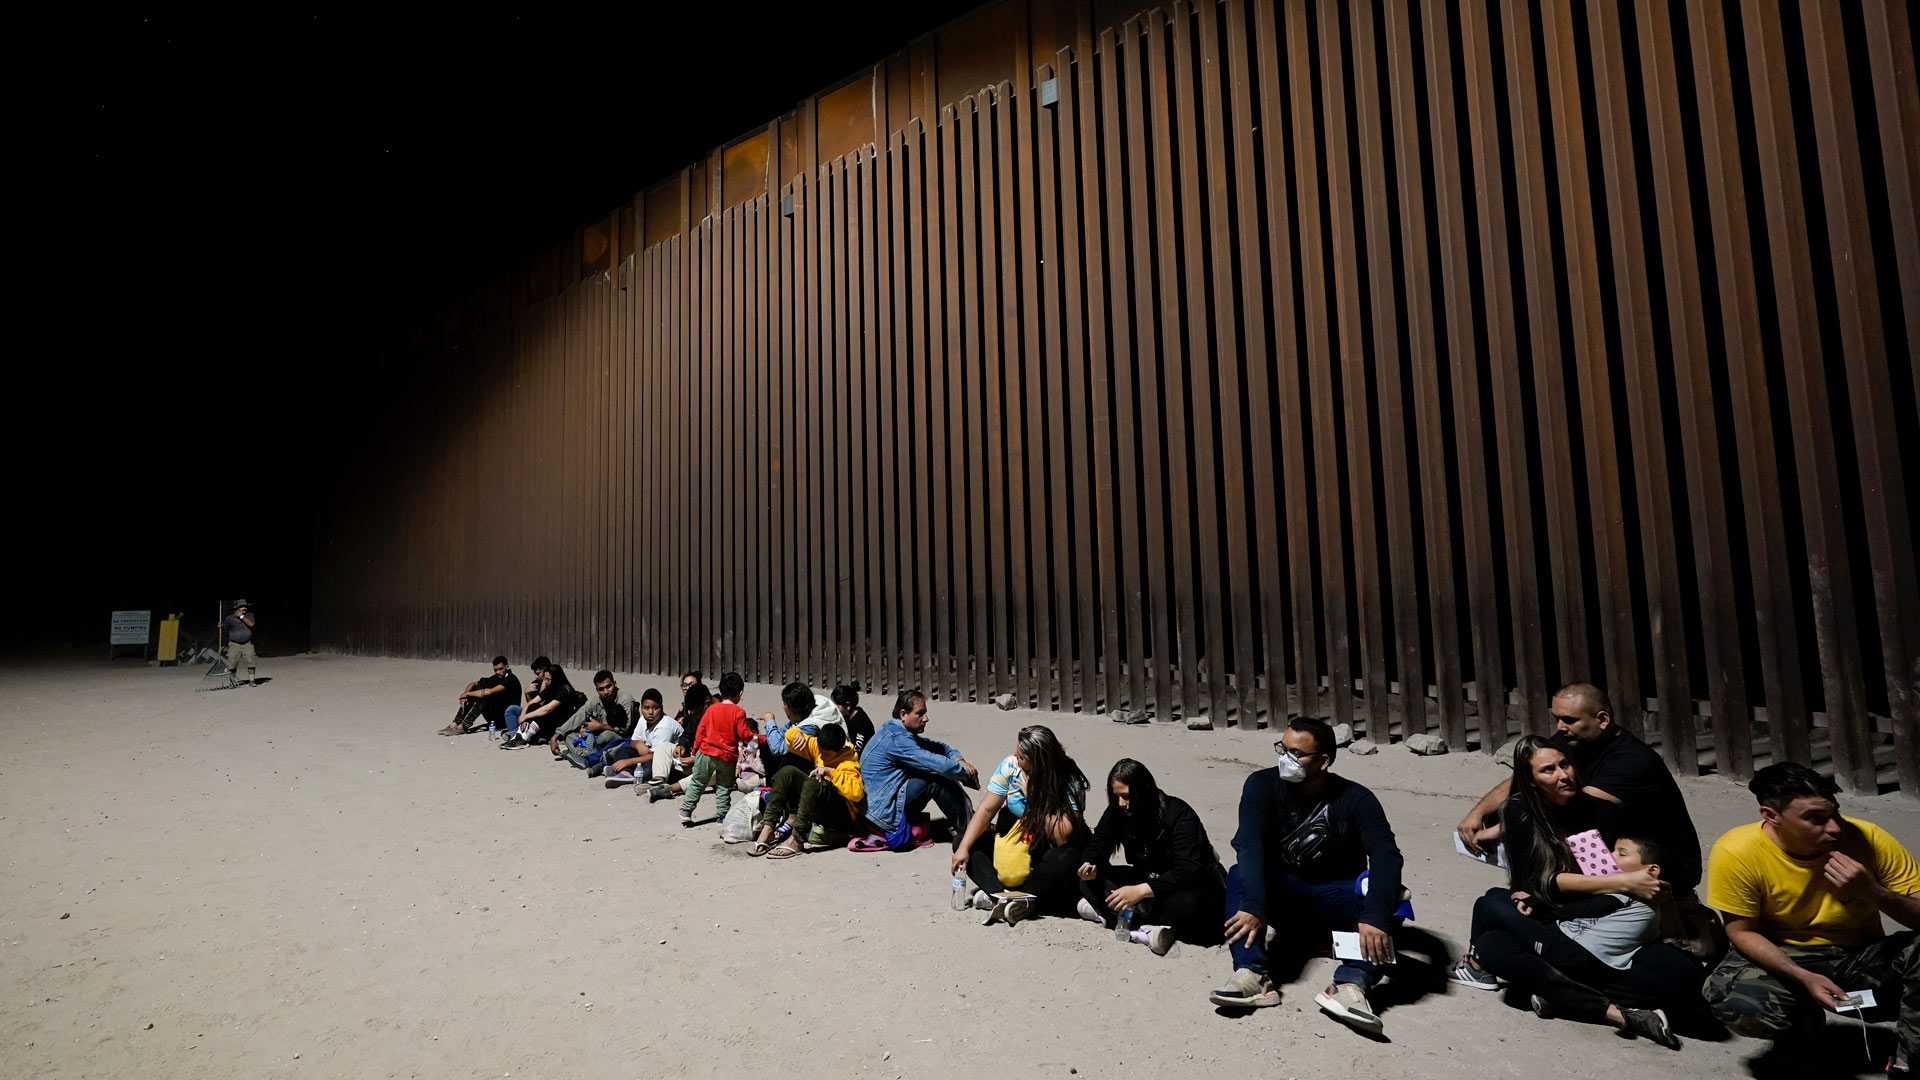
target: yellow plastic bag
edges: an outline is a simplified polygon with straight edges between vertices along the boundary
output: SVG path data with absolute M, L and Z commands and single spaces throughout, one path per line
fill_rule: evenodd
M 1031 872 L 1031 861 L 1029 840 L 1021 822 L 1016 821 L 1006 833 L 995 837 L 993 853 L 993 865 L 996 874 L 1005 888 L 1015 888 L 1025 883 Z

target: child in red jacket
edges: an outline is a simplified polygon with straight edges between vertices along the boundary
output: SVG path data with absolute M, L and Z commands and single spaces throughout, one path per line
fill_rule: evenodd
M 741 743 L 757 740 L 757 732 L 738 703 L 744 689 L 744 680 L 737 672 L 726 672 L 719 683 L 720 700 L 709 707 L 701 719 L 693 747 L 695 756 L 691 774 L 685 782 L 686 788 L 679 814 L 683 826 L 693 826 L 693 812 L 702 794 L 710 787 L 714 793 L 717 816 L 723 820 L 730 809 Z

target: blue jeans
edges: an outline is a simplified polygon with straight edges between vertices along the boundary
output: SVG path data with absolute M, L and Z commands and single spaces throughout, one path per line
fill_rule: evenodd
M 911 847 L 911 818 L 924 810 L 930 801 L 937 805 L 947 820 L 956 846 L 972 814 L 971 800 L 958 782 L 947 778 L 914 776 L 902 784 L 903 797 L 901 819 L 895 830 L 886 835 L 889 849 L 903 851 Z
M 504 712 L 503 725 L 496 730 L 511 732 L 517 729 L 520 715 L 524 709 L 521 705 L 515 704 L 507 707 Z
M 1325 940 L 1332 931 L 1354 932 L 1362 903 L 1352 879 L 1316 884 L 1308 883 L 1291 874 L 1279 873 L 1267 877 L 1265 923 L 1282 935 L 1282 940 L 1308 949 Z M 1253 944 L 1236 942 L 1229 946 L 1235 968 L 1246 968 L 1265 975 L 1269 966 L 1265 930 Z M 1357 985 L 1364 993 L 1379 977 L 1379 965 L 1363 960 L 1341 961 L 1332 981 Z M 1228 918 L 1240 910 L 1244 895 L 1240 866 L 1233 867 L 1227 875 L 1225 914 Z

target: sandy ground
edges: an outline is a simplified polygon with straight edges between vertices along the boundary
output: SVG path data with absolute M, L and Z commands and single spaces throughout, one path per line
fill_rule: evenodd
M 483 736 L 440 738 L 455 692 L 483 666 L 319 655 L 265 660 L 265 687 L 195 694 L 198 672 L 61 656 L 0 667 L 1 732 L 17 750 L 0 764 L 0 1077 L 490 1077 L 763 1076 L 778 1068 L 793 1077 L 1071 1076 L 1484 1077 L 1600 1076 L 1623 1070 L 1739 1077 L 1758 1043 L 1689 1041 L 1679 1055 L 1596 1028 L 1541 1020 L 1478 991 L 1381 991 L 1388 1038 L 1375 1043 L 1322 1016 L 1311 1001 L 1331 962 L 1315 961 L 1273 1010 L 1227 1018 L 1204 995 L 1230 968 L 1224 951 L 1180 947 L 1163 960 L 1078 921 L 1042 920 L 1007 929 L 951 910 L 944 848 L 902 855 L 835 852 L 772 865 L 720 844 L 717 826 L 681 830 L 672 809 L 602 785 L 536 751 L 501 753 Z M 1024 722 L 1049 721 L 1096 784 L 1116 757 L 1137 756 L 1199 810 L 1226 858 L 1243 775 L 1272 761 L 1270 733 L 1146 727 L 935 702 L 930 731 L 990 768 Z M 1459 948 L 1472 896 L 1497 882 L 1496 873 L 1451 853 L 1449 829 L 1499 772 L 1479 755 L 1418 759 L 1394 746 L 1371 758 L 1343 756 L 1336 767 L 1380 793 L 1406 852 L 1420 928 Z M 1750 818 L 1745 790 L 1713 777 L 1683 782 L 1703 838 Z M 1884 798 L 1843 804 L 1920 848 L 1920 814 L 1911 803 Z M 671 676 L 620 676 L 629 690 L 674 686 Z M 773 708 L 777 688 L 752 685 L 746 706 Z

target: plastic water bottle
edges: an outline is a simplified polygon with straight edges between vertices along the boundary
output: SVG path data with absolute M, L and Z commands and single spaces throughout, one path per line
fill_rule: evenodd
M 967 880 L 964 876 L 955 876 L 952 880 L 951 906 L 953 910 L 959 911 L 968 909 Z
M 1117 913 L 1114 933 L 1116 941 L 1129 942 L 1134 918 L 1134 910 L 1130 908 Z

